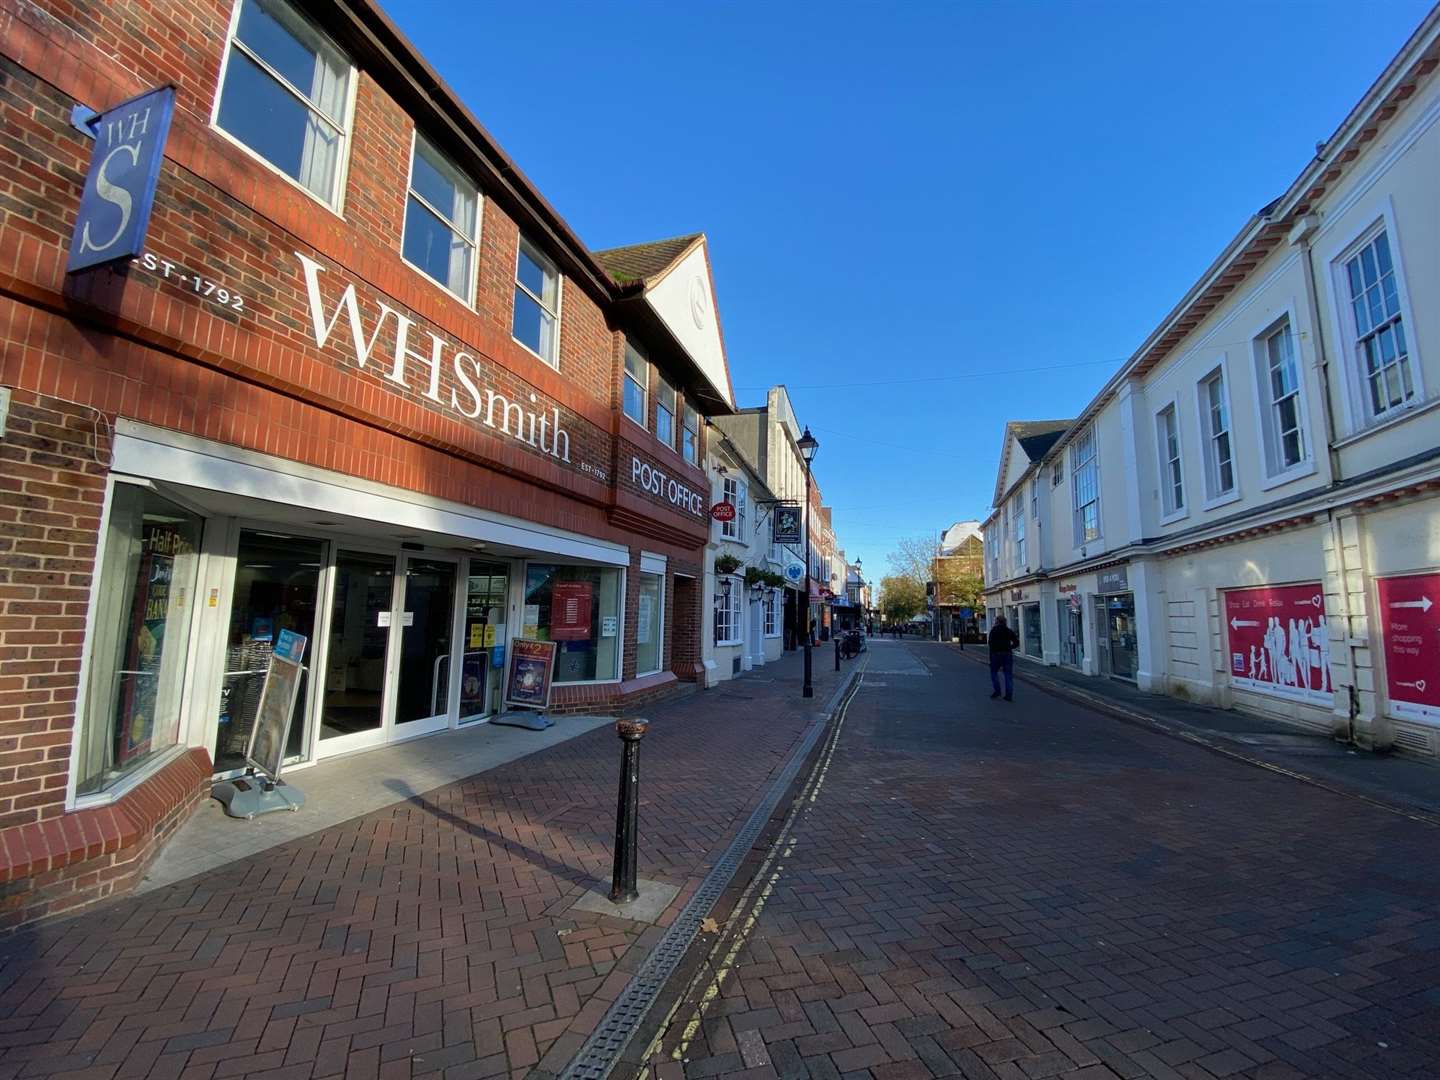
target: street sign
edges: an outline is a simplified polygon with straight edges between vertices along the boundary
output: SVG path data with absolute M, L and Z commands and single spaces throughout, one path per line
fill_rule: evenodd
M 736 516 L 736 508 L 734 504 L 727 501 L 722 501 L 712 506 L 709 512 L 712 519 L 722 522 L 726 522 L 733 521 Z

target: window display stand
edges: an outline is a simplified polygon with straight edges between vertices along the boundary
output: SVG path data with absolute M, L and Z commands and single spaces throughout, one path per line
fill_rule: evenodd
M 528 710 L 521 708 L 513 708 L 503 712 L 491 719 L 490 723 L 507 726 L 513 726 L 537 731 L 544 730 L 554 725 L 555 721 L 542 712 Z
M 253 767 L 247 770 L 246 776 L 221 783 L 212 788 L 212 796 L 222 804 L 228 816 L 249 820 L 267 813 L 284 810 L 297 811 L 306 803 L 302 792 L 279 779 L 272 780 L 268 777 L 258 774 Z

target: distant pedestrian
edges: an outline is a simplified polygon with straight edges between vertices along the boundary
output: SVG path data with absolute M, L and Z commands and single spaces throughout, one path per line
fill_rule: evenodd
M 1004 674 L 1004 700 L 1009 701 L 1013 700 L 1013 650 L 1020 645 L 1018 636 L 1009 628 L 1005 617 L 999 616 L 988 636 L 990 674 L 992 685 L 992 700 L 1001 697 L 1000 672 Z

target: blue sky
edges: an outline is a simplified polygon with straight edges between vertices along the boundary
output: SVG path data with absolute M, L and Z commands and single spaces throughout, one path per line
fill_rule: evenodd
M 988 513 L 1004 421 L 1074 415 L 1174 304 L 1252 213 L 1285 189 L 1427 13 L 1428 2 L 976 4 L 575 3 L 517 4 L 387 0 L 385 8 L 592 249 L 702 231 L 708 234 L 733 380 L 741 406 L 763 403 L 764 387 L 782 381 L 821 443 L 815 469 L 842 540 L 876 578 L 895 539 Z

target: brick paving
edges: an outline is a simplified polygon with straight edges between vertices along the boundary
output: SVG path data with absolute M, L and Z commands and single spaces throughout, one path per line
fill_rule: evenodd
M 884 667 L 882 649 L 904 649 L 932 665 L 929 677 L 869 676 L 851 708 L 818 797 L 780 844 L 776 879 L 747 938 L 743 909 L 729 923 L 744 944 L 707 1010 L 697 1011 L 705 984 L 676 1012 L 654 1061 L 657 1080 L 707 1076 L 850 1078 L 1163 1078 L 1440 1077 L 1440 832 L 1433 826 L 1103 716 L 1021 684 L 1014 704 L 990 701 L 986 671 L 941 646 L 876 643 L 871 668 Z
M 681 886 L 680 894 L 657 926 L 569 909 L 591 887 L 608 888 L 620 746 L 610 727 L 163 889 L 0 940 L 0 1077 L 124 1078 L 520 1077 L 535 1068 L 556 1072 L 573 1054 L 784 763 L 835 683 L 834 673 L 817 664 L 816 700 L 799 699 L 799 659 L 792 656 L 740 681 L 644 711 L 653 724 L 643 744 L 640 874 Z

